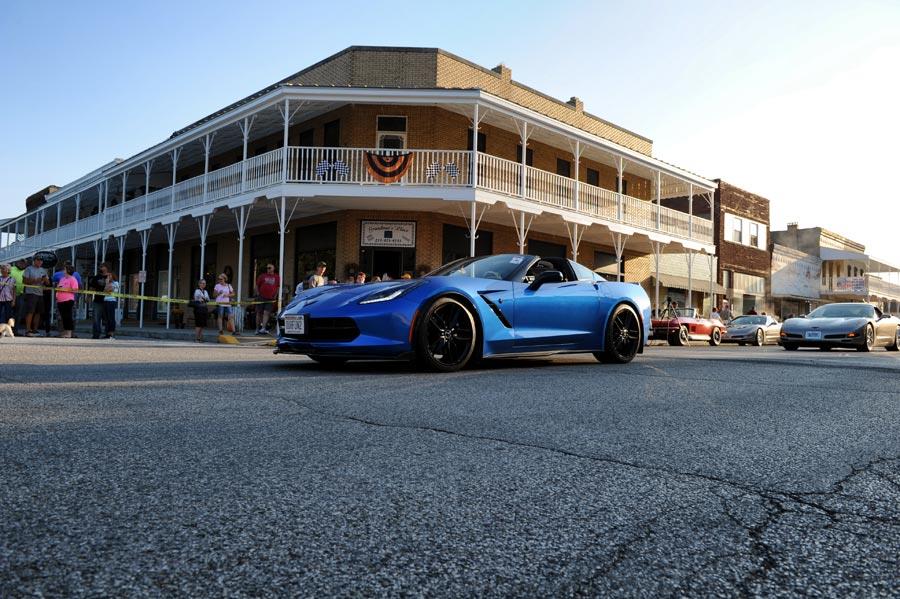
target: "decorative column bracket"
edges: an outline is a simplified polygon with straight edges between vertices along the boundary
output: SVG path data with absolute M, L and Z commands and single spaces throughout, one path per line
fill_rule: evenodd
M 283 120 L 283 145 L 282 168 L 282 182 L 287 183 L 288 146 L 289 128 L 291 121 L 298 111 L 308 103 L 304 101 L 299 102 L 296 108 L 291 111 L 290 106 L 290 100 L 286 98 L 283 106 L 278 104 L 278 108 Z
M 622 278 L 621 272 L 622 270 L 622 259 L 624 252 L 625 245 L 627 241 L 628 235 L 613 232 L 612 234 L 613 245 L 616 257 L 617 270 L 616 275 L 616 280 L 621 282 Z
M 245 117 L 241 122 L 239 120 L 237 124 L 242 134 L 243 143 L 242 162 L 241 185 L 242 192 L 246 190 L 246 182 L 247 166 L 246 162 L 248 158 L 248 145 L 251 128 L 255 122 L 257 115 L 255 114 L 249 117 Z
M 176 209 L 176 191 L 175 189 L 177 181 L 177 166 L 183 147 L 179 147 L 171 150 L 172 170 L 171 199 L 171 207 L 170 211 L 174 213 Z
M 530 213 L 527 225 L 525 221 L 525 211 L 518 211 L 518 220 L 516 217 L 516 211 L 510 210 L 518 240 L 519 250 L 519 254 L 524 254 L 527 239 L 527 235 L 530 230 L 531 226 L 536 215 Z
M 167 299 L 171 299 L 173 295 L 172 290 L 172 267 L 174 247 L 176 234 L 179 225 L 179 221 L 165 225 L 165 229 L 168 245 L 167 289 Z M 166 301 L 166 329 L 169 329 L 171 317 L 171 301 Z
M 585 225 L 580 225 L 577 223 L 573 223 L 565 222 L 566 228 L 572 248 L 572 260 L 577 263 L 578 259 L 578 251 L 584 234 L 588 227 Z M 624 249 L 624 241 L 623 243 L 623 251 Z

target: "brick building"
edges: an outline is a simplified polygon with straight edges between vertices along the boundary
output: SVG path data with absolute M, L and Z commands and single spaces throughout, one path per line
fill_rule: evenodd
M 510 252 L 563 256 L 620 274 L 626 258 L 668 253 L 714 254 L 713 182 L 652 157 L 652 140 L 586 112 L 582 100 L 559 101 L 513 80 L 508 66 L 487 69 L 439 49 L 351 47 L 173 133 L 167 140 L 129 158 L 115 160 L 50 193 L 0 228 L 0 260 L 6 261 L 47 248 L 75 258 L 81 270 L 93 270 L 99 260 L 111 261 L 127 291 L 187 298 L 199 278 L 228 273 L 241 299 L 253 296 L 255 275 L 270 261 L 276 264 L 289 291 L 323 259 L 338 281 L 359 270 L 393 277 L 428 270 L 458 256 Z M 167 303 L 129 301 L 123 306 L 126 317 L 167 320 Z

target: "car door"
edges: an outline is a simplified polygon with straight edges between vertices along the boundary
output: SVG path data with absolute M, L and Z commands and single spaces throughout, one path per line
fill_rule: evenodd
M 765 335 L 766 341 L 771 343 L 775 343 L 779 340 L 781 328 L 781 323 L 777 322 L 775 319 L 770 317 L 767 321 L 765 331 Z
M 513 290 L 515 298 L 515 345 L 520 349 L 577 349 L 597 347 L 596 330 L 600 315 L 600 304 L 596 285 L 591 280 L 577 280 L 570 268 L 563 268 L 562 273 L 567 280 L 557 283 L 546 283 L 535 290 L 529 288 L 529 283 L 524 281 L 513 283 Z
M 875 307 L 875 318 L 876 344 L 881 345 L 887 345 L 893 342 L 896 328 L 891 318 L 885 318 L 883 312 L 879 309 Z

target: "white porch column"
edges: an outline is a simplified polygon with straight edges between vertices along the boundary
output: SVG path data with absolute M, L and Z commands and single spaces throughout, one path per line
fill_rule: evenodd
M 237 293 L 235 314 L 237 322 L 238 330 L 243 331 L 243 316 L 242 295 L 244 242 L 246 229 L 252 206 L 241 206 L 233 211 L 237 222 L 239 247 L 238 260 Z
M 661 171 L 656 171 L 656 202 L 657 206 L 656 221 L 656 226 L 657 230 L 661 230 Z
M 201 143 L 204 149 L 204 171 L 203 198 L 204 205 L 207 201 L 208 187 L 209 160 L 211 148 L 216 132 L 214 131 L 206 135 L 202 138 Z
M 246 180 L 247 170 L 248 148 L 249 137 L 251 129 L 257 117 L 255 114 L 250 117 L 246 117 L 237 123 L 241 131 L 243 140 L 241 184 L 241 190 L 246 191 L 247 185 Z
M 284 285 L 284 238 L 287 225 L 290 221 L 299 202 L 299 198 L 295 199 L 291 214 L 286 214 L 286 200 L 285 196 L 280 196 L 280 209 L 278 203 L 275 207 L 279 226 L 279 277 L 282 288 Z M 281 289 L 279 289 L 276 315 L 281 313 L 283 302 L 283 295 Z
M 580 244 L 587 227 L 586 225 L 580 225 L 577 223 L 571 223 L 565 222 L 572 250 L 572 260 L 577 263 L 578 261 L 579 250 Z
M 108 206 L 108 194 L 109 182 L 108 180 L 104 180 L 101 185 L 102 185 L 102 196 L 103 198 L 102 203 L 103 207 L 102 212 L 102 226 L 101 231 L 105 232 L 107 227 L 106 222 L 107 218 L 106 213 Z
M 144 273 L 144 278 L 146 278 L 146 256 L 149 242 L 150 230 L 144 230 L 138 231 L 141 239 L 142 256 L 141 267 L 141 272 Z M 142 297 L 139 302 L 139 328 L 143 329 L 144 311 L 144 301 Z M 140 283 L 140 295 L 143 296 L 145 288 L 145 280 Z
M 624 217 L 623 200 L 622 196 L 623 194 L 624 170 L 624 157 L 616 157 L 617 181 L 617 219 L 621 221 Z
M 200 235 L 200 269 L 199 278 L 205 278 L 205 249 L 207 237 L 213 214 L 213 213 L 196 217 Z M 190 284 L 195 284 L 195 281 Z
M 172 267 L 174 247 L 176 233 L 179 222 L 166 224 L 165 228 L 168 244 L 167 291 L 168 300 L 171 300 L 173 296 L 172 287 Z M 166 301 L 166 329 L 170 328 L 171 308 L 171 301 Z
M 531 214 L 526 225 L 525 211 L 519 211 L 517 220 L 515 211 L 510 210 L 510 212 L 517 235 L 519 254 L 524 254 L 528 232 L 535 217 L 535 215 Z
M 579 140 L 576 140 L 574 144 L 569 143 L 573 153 L 574 161 L 574 210 L 580 210 L 580 160 L 583 150 Z
M 717 271 L 715 258 L 715 254 L 709 254 L 708 256 L 710 273 L 710 313 L 716 304 L 715 295 L 715 282 L 717 278 Z
M 616 277 L 617 281 L 621 282 L 622 278 L 622 258 L 624 253 L 624 249 L 628 236 L 621 233 L 612 233 L 613 242 L 616 259 L 617 270 Z
M 120 226 L 125 226 L 125 212 L 126 190 L 127 179 L 129 171 L 125 170 L 122 174 L 121 206 L 120 207 L 121 217 Z
M 694 238 L 693 215 L 693 184 L 689 182 L 688 186 L 689 212 L 689 236 L 692 240 Z
M 476 213 L 476 202 L 474 199 L 471 203 L 470 211 L 470 257 L 474 257 L 476 253 L 476 236 L 477 232 Z
M 170 211 L 175 213 L 176 207 L 176 191 L 175 187 L 177 182 L 177 166 L 182 150 L 182 146 L 171 150 L 172 170 L 171 197 L 170 201 L 171 205 Z
M 657 318 L 660 313 L 659 307 L 660 285 L 660 267 L 662 248 L 662 242 L 656 241 L 652 241 L 651 244 L 653 249 L 655 260 L 655 292 L 654 301 L 655 311 Z
M 108 239 L 109 238 L 105 237 L 100 240 L 101 254 L 101 262 L 106 262 L 106 257 L 108 246 Z
M 527 121 L 513 121 L 520 135 L 521 152 L 520 169 L 520 197 L 525 198 L 527 194 L 527 142 L 534 131 L 529 129 Z
M 148 207 L 147 196 L 149 192 L 149 180 L 151 171 L 154 161 L 153 159 L 143 162 L 143 168 L 145 172 L 145 182 L 143 198 L 144 208 L 144 219 L 146 222 L 148 211 Z
M 75 222 L 79 221 L 80 216 L 80 212 L 81 194 L 77 193 L 75 197 Z M 77 235 L 77 229 L 76 231 L 76 237 Z
M 56 203 L 56 232 L 55 237 L 56 243 L 60 243 L 59 235 L 59 231 L 61 224 L 61 201 Z
M 289 129 L 290 123 L 294 115 L 301 109 L 305 102 L 300 102 L 292 112 L 290 109 L 290 100 L 285 98 L 283 106 L 279 105 L 278 109 L 283 119 L 283 144 L 282 167 L 282 183 L 287 182 L 288 164 L 288 147 Z M 280 303 L 279 310 L 280 312 Z
M 123 283 L 122 279 L 123 275 L 124 259 L 124 250 L 127 234 L 127 232 L 121 236 L 116 238 L 118 249 L 118 279 L 120 287 L 120 293 L 124 287 L 122 287 Z M 123 306 L 123 300 L 118 297 L 117 306 L 117 313 L 116 315 L 117 323 L 121 321 L 121 317 Z
M 478 183 L 478 172 L 479 168 L 478 151 L 478 132 L 480 123 L 479 112 L 479 106 L 476 102 L 473 109 L 472 144 L 471 167 L 472 187 L 477 189 Z
M 94 273 L 98 273 L 99 261 L 99 250 L 98 246 L 100 241 L 96 239 L 91 242 L 92 243 L 94 258 Z
M 693 260 L 694 250 L 688 249 L 686 256 L 687 263 L 688 269 L 688 285 L 686 307 L 690 308 L 693 307 L 692 300 L 692 274 L 693 266 L 694 258 Z

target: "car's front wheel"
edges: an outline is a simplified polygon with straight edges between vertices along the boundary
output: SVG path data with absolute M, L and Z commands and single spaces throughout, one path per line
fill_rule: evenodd
M 874 329 L 871 325 L 867 325 L 864 334 L 864 343 L 856 349 L 857 351 L 864 352 L 869 352 L 873 350 L 875 346 L 875 336 Z
M 639 350 L 641 341 L 641 328 L 640 321 L 635 311 L 626 304 L 621 304 L 615 308 L 606 328 L 604 350 L 593 354 L 598 361 L 609 363 L 628 363 L 633 359 Z
M 721 331 L 717 328 L 713 328 L 710 338 L 709 344 L 712 346 L 716 346 L 720 345 L 721 341 Z
M 477 332 L 473 315 L 465 305 L 450 297 L 442 297 L 433 302 L 426 311 L 418 325 L 416 351 L 418 362 L 427 369 L 442 372 L 452 372 L 462 369 L 470 360 L 475 353 Z
M 762 329 L 757 329 L 755 336 L 754 343 L 755 346 L 759 347 L 764 345 L 764 333 Z

